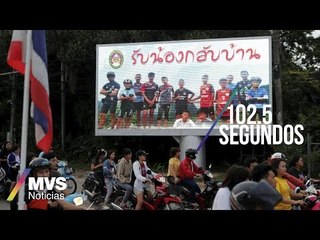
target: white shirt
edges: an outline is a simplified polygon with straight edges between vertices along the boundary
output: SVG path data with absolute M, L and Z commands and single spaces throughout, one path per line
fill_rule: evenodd
M 219 189 L 216 195 L 213 203 L 212 210 L 231 210 L 230 202 L 230 198 L 231 192 L 228 187 L 224 187 Z
M 177 119 L 174 124 L 173 127 L 176 128 L 184 128 L 197 127 L 195 123 L 190 119 L 189 119 L 185 122 L 182 121 L 182 119 Z

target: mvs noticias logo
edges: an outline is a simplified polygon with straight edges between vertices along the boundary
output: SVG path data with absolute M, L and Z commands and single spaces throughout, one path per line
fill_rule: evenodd
M 67 185 L 65 177 L 28 177 L 28 199 L 37 199 L 60 200 L 64 199 L 64 194 L 55 192 L 54 190 L 62 191 L 67 189 Z M 12 201 L 25 181 L 31 170 L 30 168 L 26 168 L 8 197 L 6 201 Z

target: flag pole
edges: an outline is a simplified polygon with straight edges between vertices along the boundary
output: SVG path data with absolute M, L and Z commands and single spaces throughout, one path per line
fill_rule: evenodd
M 23 107 L 22 127 L 21 144 L 21 162 L 20 167 L 19 176 L 21 176 L 26 167 L 27 145 L 28 129 L 29 107 L 30 85 L 30 68 L 31 50 L 32 30 L 28 30 L 27 32 L 26 49 L 25 72 L 24 79 L 24 84 Z M 25 184 L 22 184 L 22 185 L 19 191 L 18 198 L 18 210 L 26 210 L 25 205 L 24 197 L 25 195 Z

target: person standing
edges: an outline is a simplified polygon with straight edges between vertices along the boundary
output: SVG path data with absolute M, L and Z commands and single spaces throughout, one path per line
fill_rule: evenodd
M 252 85 L 250 80 L 248 78 L 249 74 L 248 71 L 244 70 L 240 72 L 240 73 L 242 80 L 240 81 L 236 84 L 237 92 L 236 96 L 234 100 L 237 100 L 238 102 L 238 104 L 242 104 L 246 106 L 248 105 L 247 100 L 247 93 L 250 88 L 251 90 Z M 236 105 L 235 106 L 236 108 Z
M 148 75 L 149 81 L 143 84 L 141 91 L 144 98 L 143 117 L 142 121 L 143 123 L 143 127 L 149 127 L 149 128 L 153 125 L 154 117 L 154 111 L 156 107 L 156 99 L 158 98 L 159 90 L 158 86 L 154 81 L 155 74 L 153 72 L 149 72 Z
M 187 111 L 188 113 L 188 103 L 190 102 L 194 95 L 194 92 L 191 91 L 185 88 L 184 87 L 184 81 L 185 80 L 181 79 L 178 81 L 179 89 L 176 90 L 174 94 L 175 107 L 176 111 L 176 119 L 180 119 L 183 112 Z
M 214 89 L 212 85 L 208 83 L 209 78 L 210 77 L 206 74 L 202 76 L 202 79 L 203 85 L 200 86 L 200 95 L 197 97 L 193 99 L 193 101 L 199 99 L 200 97 L 200 110 L 206 113 L 207 117 L 208 117 L 213 120 L 215 119 L 214 112 Z
M 216 104 L 217 102 L 216 108 L 216 112 L 218 116 L 220 114 L 227 103 L 231 95 L 231 90 L 226 87 L 227 83 L 227 79 L 223 78 L 222 77 L 219 81 L 221 88 L 216 91 Z M 222 113 L 221 120 L 228 122 L 226 123 L 230 122 L 230 111 L 231 110 L 227 109 Z
M 164 76 L 162 79 L 163 85 L 161 85 L 159 89 L 160 91 L 160 93 L 158 97 L 159 107 L 158 111 L 157 124 L 158 127 L 161 127 L 162 123 L 162 115 L 164 114 L 163 126 L 166 127 L 168 127 L 168 121 L 169 115 L 170 105 L 173 100 L 174 91 L 172 86 L 169 84 L 168 83 L 168 78 Z
M 120 99 L 121 103 L 120 110 L 118 117 L 116 128 L 129 128 L 131 124 L 131 119 L 133 112 L 134 108 L 133 104 L 134 98 L 134 91 L 132 87 L 132 82 L 130 79 L 126 79 L 123 83 L 125 88 L 120 94 Z M 124 119 L 124 123 L 123 125 L 123 121 Z
M 136 82 L 133 84 L 133 88 L 135 93 L 134 105 L 134 109 L 136 113 L 136 119 L 137 127 L 140 127 L 141 125 L 141 112 L 143 109 L 144 97 L 143 97 L 141 88 L 142 88 L 141 78 L 141 74 L 136 74 L 135 77 Z
M 99 121 L 98 128 L 100 129 L 104 128 L 104 127 L 106 123 L 106 116 L 109 111 L 110 111 L 111 120 L 111 124 L 110 128 L 113 129 L 116 123 L 116 114 L 115 116 L 116 111 L 118 98 L 117 97 L 120 87 L 119 82 L 118 84 L 115 80 L 115 73 L 113 72 L 108 72 L 106 76 L 108 77 L 109 82 L 104 85 L 99 93 L 106 96 L 102 101 L 103 105 L 99 114 Z

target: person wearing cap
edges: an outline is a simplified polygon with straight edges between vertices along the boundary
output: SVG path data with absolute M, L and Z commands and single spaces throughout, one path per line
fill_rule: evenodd
M 106 116 L 109 111 L 110 111 L 111 120 L 110 127 L 112 129 L 113 129 L 115 125 L 117 120 L 115 115 L 117 104 L 118 99 L 117 97 L 120 87 L 119 82 L 118 84 L 115 80 L 115 73 L 113 72 L 108 72 L 107 75 L 109 82 L 104 85 L 100 91 L 100 94 L 104 95 L 105 97 L 102 101 L 103 104 L 101 110 L 99 114 L 99 121 L 98 128 L 100 129 L 104 128 L 104 127 L 106 123 Z
M 132 80 L 128 79 L 125 79 L 123 83 L 125 88 L 125 89 L 120 92 L 119 97 L 121 104 L 116 127 L 117 129 L 122 128 L 129 128 L 131 124 L 131 119 L 134 109 L 133 100 L 134 102 L 135 95 L 134 90 L 132 87 Z M 123 120 L 125 117 L 125 124 L 123 124 Z
M 162 78 L 163 85 L 161 85 L 159 89 L 160 93 L 158 96 L 159 107 L 158 111 L 157 122 L 157 127 L 161 127 L 163 125 L 164 127 L 168 127 L 168 123 L 169 115 L 170 105 L 173 100 L 174 90 L 172 86 L 168 82 L 168 78 L 164 76 Z M 162 122 L 162 116 L 164 113 L 164 119 Z
M 202 76 L 202 83 L 203 83 L 200 87 L 200 95 L 192 100 L 193 101 L 200 99 L 200 109 L 205 112 L 206 112 L 207 116 L 213 120 L 215 119 L 214 112 L 214 86 L 213 88 L 212 84 L 208 83 L 209 78 L 210 77 L 206 74 Z
M 152 195 L 150 187 L 148 183 L 151 183 L 151 179 L 149 174 L 147 174 L 148 170 L 150 170 L 152 176 L 156 176 L 157 174 L 151 171 L 151 169 L 147 166 L 146 161 L 146 156 L 149 154 L 142 150 L 138 150 L 136 153 L 136 159 L 137 159 L 133 164 L 133 170 L 135 177 L 134 185 L 133 189 L 136 196 L 137 202 L 135 209 L 139 211 L 142 207 L 143 201 L 144 192 L 147 196 L 149 200 L 152 196 Z
M 149 81 L 143 84 L 141 89 L 144 100 L 143 110 L 142 123 L 144 128 L 149 127 L 149 128 L 153 125 L 154 117 L 154 111 L 156 107 L 156 101 L 158 97 L 159 92 L 159 88 L 157 84 L 154 81 L 155 74 L 153 72 L 149 72 L 148 75 Z
M 174 96 L 175 105 L 176 113 L 176 119 L 180 119 L 182 115 L 183 112 L 186 111 L 188 112 L 188 103 L 190 102 L 194 95 L 194 92 L 191 91 L 185 88 L 184 87 L 184 83 L 185 83 L 183 79 L 180 79 L 178 82 L 179 88 L 175 91 Z
M 37 191 L 38 194 L 42 192 L 46 194 L 58 194 L 55 189 L 51 190 L 42 190 L 44 191 L 37 190 L 29 190 L 28 181 L 26 181 L 25 194 L 25 198 L 26 206 L 27 210 L 43 210 L 56 209 L 61 208 L 65 210 L 86 210 L 84 207 L 78 206 L 72 204 L 66 201 L 60 199 L 36 198 L 30 198 L 32 191 Z M 34 178 L 42 177 L 47 178 L 51 177 L 50 174 L 50 165 L 49 161 L 45 158 L 40 158 L 40 157 L 32 160 L 29 164 L 30 172 L 29 177 L 36 177 Z

